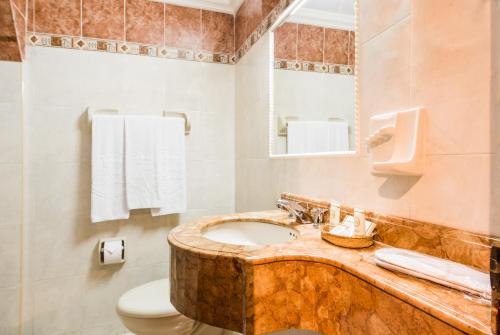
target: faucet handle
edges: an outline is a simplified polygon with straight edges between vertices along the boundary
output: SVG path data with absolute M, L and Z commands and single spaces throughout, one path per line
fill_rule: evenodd
M 311 210 L 311 213 L 313 220 L 314 227 L 317 228 L 322 224 L 323 224 L 323 219 L 324 215 L 327 211 L 327 209 L 325 209 L 316 207 Z

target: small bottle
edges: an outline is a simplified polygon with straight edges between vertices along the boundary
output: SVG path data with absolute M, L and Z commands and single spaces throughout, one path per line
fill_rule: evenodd
M 332 226 L 336 226 L 340 224 L 340 212 L 341 208 L 340 207 L 340 203 L 337 202 L 333 200 L 331 200 L 330 203 L 330 211 L 329 224 Z
M 357 236 L 364 236 L 366 235 L 365 224 L 365 215 L 364 210 L 360 209 L 354 209 L 354 235 Z

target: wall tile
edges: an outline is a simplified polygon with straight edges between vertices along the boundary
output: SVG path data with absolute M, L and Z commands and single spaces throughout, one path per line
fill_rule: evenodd
M 21 182 L 22 168 L 21 164 L 0 164 L 0 178 L 2 181 L 2 186 L 0 189 L 0 225 L 5 224 L 21 224 Z
M 324 33 L 323 35 L 324 28 L 314 26 L 306 25 L 299 25 L 298 30 L 298 47 L 297 56 L 298 60 L 310 61 L 315 62 L 323 62 L 324 42 Z
M 22 12 L 18 9 L 14 7 L 13 6 L 14 21 L 16 28 L 17 42 L 22 59 L 23 57 L 24 59 L 25 47 L 26 24 L 26 22 L 25 18 Z
M 406 20 L 393 27 L 386 31 L 362 46 L 361 50 L 360 71 L 362 74 L 360 77 L 361 95 L 361 114 L 367 118 L 362 120 L 361 125 L 368 126 L 369 122 L 368 118 L 373 115 L 404 109 L 409 107 L 410 99 L 410 75 L 409 71 L 410 61 L 410 20 Z
M 11 0 L 12 4 L 16 6 L 22 16 L 26 16 L 26 0 Z
M 290 23 L 286 22 L 275 31 L 274 36 L 275 58 L 282 59 L 293 60 L 297 60 L 297 44 L 298 24 Z
M 0 0 L 0 60 L 13 61 L 21 61 L 21 56 L 18 45 L 17 40 L 15 24 L 13 17 L 12 8 L 9 0 Z
M 80 0 L 35 0 L 35 23 L 34 30 L 38 32 L 76 36 L 81 35 L 80 18 Z
M 82 24 L 83 36 L 106 39 L 120 40 L 124 40 L 124 23 L 125 25 L 124 16 L 124 1 L 118 0 L 82 0 L 82 7 L 83 11 L 82 16 L 83 20 Z
M 247 37 L 254 31 L 261 22 L 263 18 L 262 13 L 262 0 L 246 0 L 247 6 L 247 18 L 246 33 L 245 33 Z
M 19 298 L 21 289 L 18 285 L 14 287 L 4 288 L 0 288 L 0 297 L 3 297 L 0 300 L 0 313 L 2 316 L 0 319 L 0 333 L 3 335 L 19 335 Z
M 158 45 L 163 45 L 164 41 L 164 5 L 165 4 L 147 0 L 126 0 L 126 40 L 132 42 L 144 43 Z
M 425 106 L 428 111 L 428 152 L 434 154 L 491 153 L 489 136 L 490 112 L 490 83 L 491 49 L 490 20 L 484 19 L 491 15 L 489 2 L 479 1 L 436 2 L 424 0 L 414 2 L 412 18 L 412 104 Z M 436 20 L 436 13 L 448 13 L 439 20 Z
M 262 17 L 263 19 L 267 17 L 272 10 L 279 4 L 280 0 L 262 0 Z
M 489 213 L 487 209 L 489 205 L 490 165 L 491 155 L 438 155 L 427 157 L 425 173 L 415 184 L 411 191 L 411 218 L 435 223 L 474 232 L 489 234 Z
M 201 49 L 201 10 L 199 9 L 178 6 L 167 4 L 165 10 L 165 45 L 173 47 L 192 49 Z
M 352 31 L 350 31 L 349 34 L 349 45 L 348 60 L 348 64 L 351 65 L 355 65 L 356 61 L 356 33 Z
M 237 50 L 242 45 L 246 38 L 246 9 L 245 2 L 243 2 L 243 3 L 237 12 L 235 16 L 235 49 Z
M 18 222 L 13 224 L 0 224 L 0 262 L 2 265 L 2 275 L 0 283 L 0 290 L 4 288 L 19 286 L 21 279 L 21 226 Z
M 233 53 L 234 51 L 234 20 L 233 15 L 209 11 L 202 10 L 202 49 L 208 51 L 216 52 Z
M 412 0 L 380 0 L 376 1 L 368 0 L 359 0 L 360 26 L 360 39 L 362 44 L 401 20 L 409 15 Z
M 350 32 L 345 30 L 326 28 L 325 31 L 325 56 L 324 63 L 343 64 L 348 64 L 349 55 L 350 37 Z
M 22 149 L 21 151 L 22 143 L 22 109 L 20 103 L 4 103 L 0 102 L 0 163 L 20 163 L 22 158 Z M 20 85 L 17 89 L 21 90 Z M 14 85 L 15 85 L 15 82 L 10 82 Z

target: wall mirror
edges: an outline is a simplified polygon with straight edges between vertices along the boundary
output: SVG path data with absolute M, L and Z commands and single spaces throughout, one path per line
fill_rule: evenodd
M 271 28 L 270 41 L 271 58 L 270 85 L 270 157 L 292 157 L 334 155 L 354 155 L 359 149 L 359 140 L 356 84 L 357 80 L 356 57 L 356 0 L 301 0 L 294 3 L 289 7 Z

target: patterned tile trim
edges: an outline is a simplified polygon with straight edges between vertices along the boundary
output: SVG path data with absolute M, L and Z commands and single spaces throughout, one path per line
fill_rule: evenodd
M 266 33 L 273 24 L 279 17 L 282 12 L 291 4 L 297 0 L 280 0 L 278 4 L 268 15 L 257 27 L 250 35 L 235 53 L 235 64 L 250 50 L 252 46 L 256 44 L 259 39 Z
M 69 36 L 65 36 L 27 32 L 27 38 L 29 45 L 36 46 L 50 47 L 71 49 L 126 54 L 184 60 L 213 63 L 228 64 L 232 65 L 235 63 L 234 54 L 214 53 L 187 49 L 173 48 L 166 46 L 159 46 L 118 41 Z
M 284 70 L 301 71 L 307 72 L 328 73 L 333 74 L 354 75 L 354 70 L 352 65 L 338 64 L 318 63 L 303 61 L 276 60 L 275 60 L 274 67 L 276 69 Z

